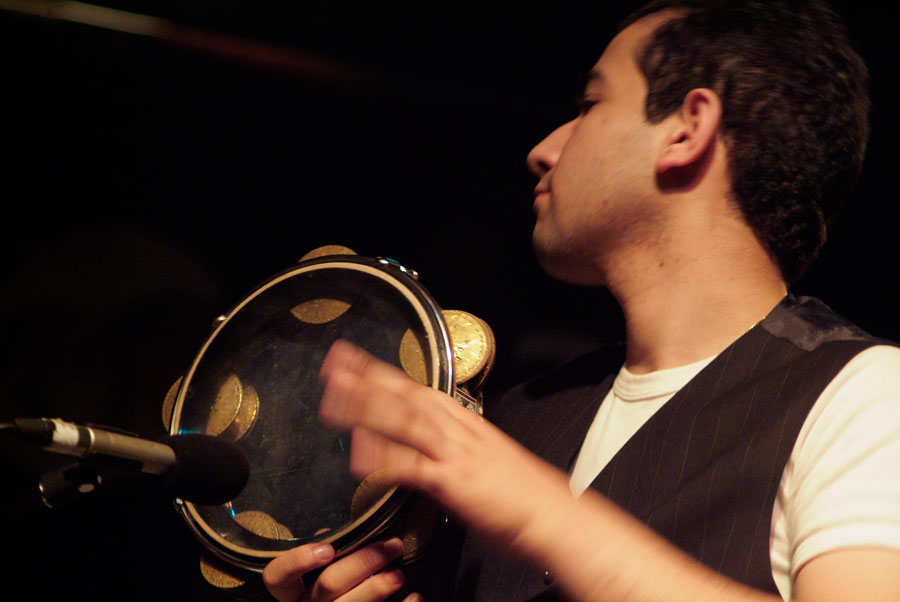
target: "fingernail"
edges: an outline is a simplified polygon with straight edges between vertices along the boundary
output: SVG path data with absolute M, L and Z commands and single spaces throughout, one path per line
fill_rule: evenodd
M 325 544 L 319 544 L 314 547 L 312 551 L 313 555 L 317 560 L 322 561 L 327 561 L 333 557 L 334 551 L 331 545 Z
M 392 556 L 398 555 L 402 553 L 404 548 L 404 544 L 400 538 L 395 537 L 390 539 L 383 542 L 383 550 L 388 554 Z
M 394 585 L 402 585 L 405 580 L 405 576 L 401 571 L 397 570 L 387 571 L 388 572 L 383 573 L 383 577 L 386 579 L 389 584 Z

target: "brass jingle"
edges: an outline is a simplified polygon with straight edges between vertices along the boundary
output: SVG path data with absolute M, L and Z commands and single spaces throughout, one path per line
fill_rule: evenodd
M 327 298 L 321 298 L 303 302 L 292 308 L 290 312 L 296 319 L 307 324 L 323 324 L 336 319 L 343 315 L 352 306 L 348 303 L 340 300 Z
M 290 529 L 285 525 L 276 521 L 277 539 L 284 540 L 293 539 L 294 536 Z
M 334 255 L 356 255 L 356 252 L 349 248 L 341 245 L 325 245 L 316 248 L 303 255 L 299 261 L 304 261 L 320 257 Z
M 390 530 L 398 535 L 403 542 L 403 549 L 402 562 L 406 564 L 414 562 L 426 555 L 439 539 L 443 529 L 448 523 L 447 515 L 432 501 L 423 495 L 412 493 L 402 508 L 396 522 Z
M 468 383 L 470 390 L 477 391 L 486 379 L 488 373 L 493 366 L 496 353 L 496 345 L 493 333 L 487 323 L 468 312 L 460 310 L 443 310 L 443 314 L 448 328 L 454 355 L 455 380 L 457 384 Z
M 260 574 L 228 564 L 211 554 L 203 552 L 200 558 L 200 571 L 205 581 L 232 599 L 241 601 L 262 600 L 270 600 Z
M 438 537 L 441 527 L 447 524 L 447 517 L 429 498 L 417 494 L 411 494 L 398 512 L 396 519 L 383 535 L 383 538 L 399 537 L 403 543 L 402 563 L 406 564 L 411 563 L 424 556 Z M 379 502 L 394 485 L 380 478 L 380 474 L 376 472 L 364 479 L 357 488 L 351 503 L 351 517 L 354 521 L 369 508 Z
M 294 307 L 290 311 L 295 318 L 307 324 L 323 324 L 338 318 L 350 308 L 350 304 L 337 299 L 321 298 L 303 302 Z M 353 250 L 341 245 L 325 245 L 312 250 L 301 257 L 300 262 L 320 257 L 335 255 L 357 255 Z
M 400 364 L 404 371 L 414 380 L 424 385 L 428 386 L 428 373 L 424 350 L 421 343 L 415 333 L 411 329 L 407 329 L 402 338 L 398 349 Z
M 468 390 L 472 395 L 477 395 L 485 383 L 494 366 L 496 359 L 496 340 L 493 332 L 489 325 L 484 320 L 477 318 L 481 324 L 488 336 L 488 358 L 482 370 L 466 384 Z
M 367 510 L 381 500 L 394 485 L 388 481 L 381 479 L 379 472 L 374 472 L 361 481 L 354 493 L 351 503 L 350 514 L 351 520 L 355 521 Z
M 170 387 L 165 396 L 162 406 L 162 422 L 165 430 L 167 433 L 170 429 L 177 393 L 183 380 L 183 376 L 180 376 Z
M 254 387 L 248 385 L 243 388 L 243 392 L 240 406 L 236 417 L 226 429 L 219 436 L 235 443 L 247 434 L 256 422 L 258 417 L 260 406 L 259 398 Z
M 211 409 L 204 433 L 216 436 L 222 434 L 237 417 L 241 406 L 243 395 L 243 386 L 237 375 L 231 373 L 220 386 Z
M 201 573 L 205 580 L 213 586 L 221 590 L 234 600 L 250 600 L 259 599 L 267 595 L 266 590 L 258 573 L 231 565 L 208 553 L 201 553 L 200 566 Z M 272 539 L 292 539 L 293 536 L 288 528 L 277 521 L 265 512 L 253 510 L 247 510 L 234 515 L 234 520 L 243 527 L 257 535 Z
M 265 512 L 256 510 L 247 510 L 235 514 L 233 518 L 239 525 L 257 535 L 270 539 L 280 539 L 283 532 L 279 527 L 279 523 L 275 519 Z
M 253 583 L 254 574 L 250 572 L 228 564 L 209 553 L 203 552 L 200 557 L 200 570 L 203 577 L 210 584 L 218 589 L 223 590 L 230 595 L 236 592 L 239 600 L 241 593 L 248 585 Z

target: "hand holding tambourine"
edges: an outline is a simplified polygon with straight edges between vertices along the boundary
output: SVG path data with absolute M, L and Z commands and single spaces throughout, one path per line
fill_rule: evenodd
M 463 310 L 442 310 L 419 282 L 417 273 L 390 259 L 361 257 L 344 247 L 323 247 L 305 255 L 297 265 L 267 280 L 218 320 L 184 377 L 172 386 L 163 405 L 163 421 L 170 434 L 203 433 L 225 438 L 241 447 L 250 460 L 251 474 L 246 488 L 237 498 L 222 506 L 202 506 L 176 499 L 176 506 L 205 548 L 200 568 L 206 580 L 237 598 L 252 598 L 260 588 L 258 575 L 270 560 L 288 550 L 307 543 L 328 542 L 338 558 L 381 536 L 398 535 L 404 541 L 403 562 L 413 562 L 425 554 L 446 523 L 446 517 L 428 501 L 372 476 L 359 483 L 348 471 L 348 434 L 324 428 L 316 418 L 323 387 L 316 376 L 328 350 L 337 339 L 348 340 L 370 354 L 400 368 L 417 381 L 455 397 L 465 408 L 481 413 L 480 390 L 494 364 L 495 340 L 487 323 Z

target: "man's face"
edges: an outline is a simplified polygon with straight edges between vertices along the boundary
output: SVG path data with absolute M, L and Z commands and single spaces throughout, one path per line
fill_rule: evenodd
M 615 253 L 639 245 L 652 244 L 653 234 L 661 216 L 658 200 L 655 196 L 655 162 L 662 131 L 646 121 L 645 108 L 647 84 L 635 61 L 639 46 L 665 18 L 653 14 L 628 27 L 612 40 L 592 70 L 583 97 L 584 107 L 579 116 L 554 131 L 529 153 L 528 165 L 541 179 L 535 190 L 534 207 L 536 218 L 533 240 L 537 256 L 546 271 L 557 278 L 580 284 L 605 284 L 609 260 Z

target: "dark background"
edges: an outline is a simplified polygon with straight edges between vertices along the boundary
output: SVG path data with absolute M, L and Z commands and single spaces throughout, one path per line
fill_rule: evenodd
M 266 278 L 321 244 L 344 244 L 365 255 L 393 257 L 420 272 L 422 282 L 443 307 L 465 309 L 489 321 L 497 336 L 500 356 L 489 387 L 496 390 L 621 333 L 618 311 L 604 292 L 564 286 L 541 274 L 530 251 L 532 178 L 523 161 L 531 146 L 574 113 L 572 98 L 618 22 L 637 3 L 556 3 L 531 9 L 496 2 L 423 6 L 285 1 L 103 2 L 99 4 L 166 19 L 154 36 L 85 23 L 100 17 L 40 17 L 59 3 L 0 1 L 0 8 L 3 107 L 2 218 L 0 417 L 47 416 L 113 425 L 153 439 L 163 434 L 159 407 L 170 384 L 185 371 L 209 331 L 211 321 Z M 198 575 L 198 545 L 165 500 L 148 493 L 114 492 L 56 512 L 21 513 L 15 495 L 32 491 L 38 474 L 61 460 L 30 448 L 0 440 L 6 482 L 3 491 L 7 583 L 25 586 L 28 599 L 53 599 L 72 587 L 94 599 L 221 599 Z M 896 58 L 893 9 L 837 3 L 872 73 L 873 127 L 864 179 L 820 260 L 794 292 L 815 295 L 875 334 L 900 340 L 894 273 L 897 265 L 896 116 L 891 98 Z

